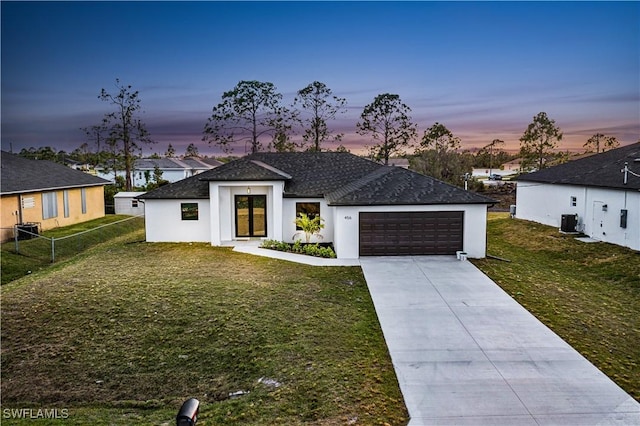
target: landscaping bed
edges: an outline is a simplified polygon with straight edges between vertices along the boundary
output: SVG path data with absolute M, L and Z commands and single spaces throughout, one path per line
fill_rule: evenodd
M 293 253 L 325 258 L 336 258 L 335 252 L 331 243 L 302 243 L 299 239 L 294 243 L 287 243 L 282 241 L 272 240 L 264 240 L 259 247 L 273 250 Z

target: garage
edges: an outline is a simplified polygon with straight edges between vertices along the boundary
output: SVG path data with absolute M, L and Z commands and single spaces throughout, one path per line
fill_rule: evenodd
M 360 212 L 359 217 L 359 256 L 422 255 L 451 255 L 463 249 L 463 231 L 464 211 L 432 211 L 430 212 Z

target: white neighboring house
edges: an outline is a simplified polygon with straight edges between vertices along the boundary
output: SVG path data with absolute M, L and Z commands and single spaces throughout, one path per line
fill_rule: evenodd
M 132 175 L 132 180 L 133 186 L 145 186 L 148 182 L 153 180 L 153 177 L 156 166 L 162 173 L 162 179 L 171 182 L 175 182 L 193 176 L 221 165 L 222 163 L 214 159 L 210 158 L 203 159 L 195 157 L 177 158 L 145 158 L 135 160 Z M 103 169 L 96 168 L 97 175 L 112 182 L 114 181 L 114 172 L 105 173 Z M 118 171 L 118 175 L 124 177 L 125 175 L 124 171 Z
M 115 210 L 115 214 L 121 214 L 126 215 L 137 216 L 144 215 L 144 202 L 136 198 L 141 195 L 145 194 L 145 192 L 118 192 L 114 197 Z
M 487 207 L 496 201 L 400 167 L 386 166 L 347 153 L 329 152 L 294 152 L 290 153 L 256 153 L 231 162 L 196 176 L 163 186 L 138 197 L 145 202 L 145 225 L 147 242 L 209 242 L 215 246 L 234 244 L 233 240 L 266 239 L 293 242 L 298 237 L 294 218 L 301 213 L 319 216 L 325 220 L 320 242 L 332 243 L 338 258 L 350 259 L 373 255 L 401 255 L 454 254 L 458 251 L 466 251 L 469 257 L 481 258 L 486 255 L 486 223 Z
M 640 251 L 640 142 L 630 145 L 576 160 L 536 172 L 519 176 L 517 186 L 516 217 L 556 227 L 568 232 L 575 231 L 581 232 L 596 240 L 612 243 Z M 625 173 L 625 163 L 629 171 Z M 576 215 L 575 228 L 573 223 Z

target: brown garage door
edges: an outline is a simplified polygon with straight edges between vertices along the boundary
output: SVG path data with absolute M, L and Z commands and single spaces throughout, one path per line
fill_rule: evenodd
M 460 211 L 450 212 L 361 212 L 359 218 L 359 256 L 419 255 L 445 255 L 454 254 L 463 247 L 463 222 L 464 212 Z

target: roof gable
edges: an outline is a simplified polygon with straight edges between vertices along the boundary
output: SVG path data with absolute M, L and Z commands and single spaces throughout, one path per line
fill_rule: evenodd
M 574 185 L 618 189 L 640 190 L 640 178 L 633 176 L 629 173 L 627 184 L 624 183 L 624 174 L 622 170 L 627 162 L 629 169 L 637 174 L 640 174 L 640 142 L 608 151 L 583 158 L 528 174 L 519 176 L 517 181 L 527 181 L 544 183 Z
M 110 184 L 107 180 L 88 174 L 54 162 L 43 160 L 31 160 L 17 155 L 2 151 L 1 156 L 1 194 L 19 193 L 54 190 L 68 188 L 98 186 Z
M 407 205 L 430 204 L 463 204 L 474 203 L 487 204 L 496 203 L 492 199 L 470 192 L 435 179 L 400 167 L 385 166 L 348 153 L 328 152 L 293 152 L 291 153 L 258 153 L 249 155 L 193 177 L 164 186 L 138 197 L 148 199 L 159 198 L 208 198 L 208 182 L 251 181 L 281 181 L 285 183 L 284 196 L 301 198 L 310 197 L 325 197 L 330 205 L 385 205 L 402 204 Z

